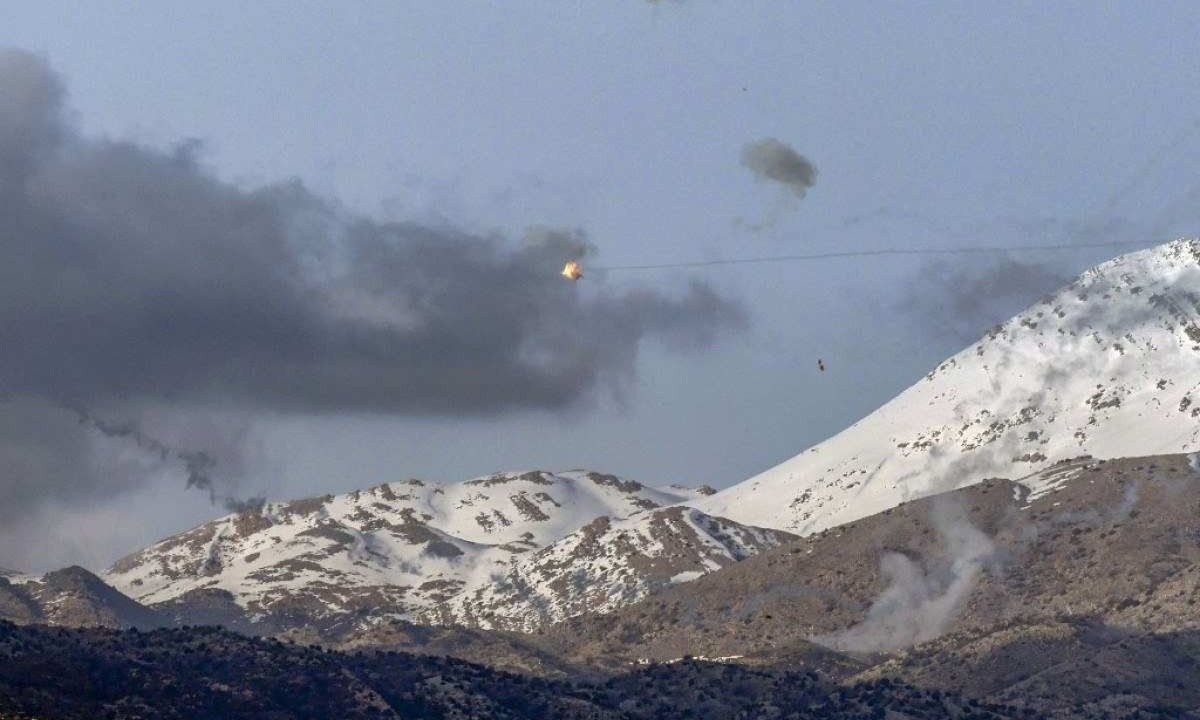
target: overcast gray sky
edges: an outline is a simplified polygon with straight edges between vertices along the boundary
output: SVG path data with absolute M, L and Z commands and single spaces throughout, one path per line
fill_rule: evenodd
M 79 380 L 70 398 L 135 415 L 141 428 L 188 452 L 238 446 L 218 495 L 283 497 L 337 491 L 408 477 L 455 480 L 502 469 L 591 467 L 653 483 L 732 484 L 795 454 L 867 414 L 978 334 L 1115 250 L 1100 249 L 955 257 L 874 257 L 814 262 L 590 273 L 575 287 L 546 284 L 520 262 L 556 264 L 560 242 L 590 242 L 585 268 L 848 250 L 1129 240 L 1147 245 L 1199 231 L 1200 67 L 1195 54 L 1200 12 L 1194 3 L 810 4 L 732 0 L 483 3 L 163 2 L 136 5 L 45 1 L 7 9 L 0 45 L 31 51 L 63 82 L 66 123 L 87 151 L 49 174 L 63 179 L 44 193 L 55 202 L 118 215 L 143 234 L 130 241 L 101 216 L 123 249 L 97 282 L 131 288 L 122 302 L 140 298 L 139 274 L 167 278 L 207 262 L 229 269 L 238 300 L 272 311 L 238 325 L 247 340 L 238 364 L 272 356 L 257 341 L 277 328 L 310 359 L 282 384 L 243 386 L 230 368 L 194 367 L 182 346 L 128 361 L 147 372 L 124 373 L 111 346 L 88 348 L 117 369 Z M 286 207 L 357 223 L 356 255 L 338 302 L 359 302 L 364 289 L 411 308 L 423 278 L 453 278 L 467 289 L 452 294 L 454 332 L 434 334 L 430 347 L 455 347 L 493 327 L 522 341 L 520 353 L 466 366 L 491 373 L 472 403 L 444 402 L 377 378 L 411 378 L 414 366 L 384 338 L 365 359 L 341 346 L 312 350 L 328 317 L 299 303 L 309 285 L 276 288 L 274 275 L 292 255 L 238 255 L 236 233 L 212 241 L 202 213 L 175 237 L 168 210 L 155 211 L 158 225 L 133 222 L 111 197 L 182 177 L 196 203 L 251 203 L 273 219 L 281 202 L 253 192 L 295 177 L 306 189 Z M 0 564 L 33 569 L 76 562 L 99 568 L 119 554 L 224 511 L 185 483 L 179 464 L 131 461 L 128 437 L 105 439 L 103 481 L 78 480 L 56 465 L 53 492 L 37 490 L 38 477 L 8 473 L 8 502 L 34 499 L 0 531 Z M 383 251 L 377 240 L 399 226 L 431 243 L 459 242 L 465 255 Z M 527 374 L 525 344 L 543 342 L 545 356 L 558 363 L 549 384 Z M 342 374 L 348 363 L 361 373 L 344 393 L 300 390 L 305 381 Z M 159 393 L 131 410 L 106 383 Z M 134 143 L 128 162 L 96 150 L 107 139 Z M 532 249 L 523 239 L 533 226 L 567 233 Z M 788 147 L 804 160 L 762 157 L 770 140 Z M 26 451 L 16 431 L 0 439 L 0 453 Z M 387 386 L 365 403 L 363 377 Z M 182 147 L 183 170 L 157 162 Z M 518 284 L 527 289 L 520 302 L 496 302 Z M 14 400 L 7 420 L 17 427 L 27 408 Z M 537 314 L 537 322 L 507 321 L 503 313 Z M 504 394 L 528 386 L 527 403 Z M 253 403 L 227 397 L 240 387 Z

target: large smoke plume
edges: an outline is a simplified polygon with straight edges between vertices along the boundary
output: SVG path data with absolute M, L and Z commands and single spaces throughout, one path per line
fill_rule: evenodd
M 580 230 L 539 229 L 519 241 L 412 223 L 377 221 L 350 213 L 293 181 L 248 190 L 219 180 L 202 165 L 195 142 L 165 152 L 126 142 L 90 139 L 67 119 L 63 84 L 40 57 L 0 50 L 0 424 L 0 514 L 51 500 L 87 502 L 95 490 L 118 491 L 132 481 L 97 471 L 87 444 L 99 437 L 141 448 L 151 464 L 174 460 L 196 484 L 212 493 L 213 467 L 227 459 L 189 438 L 160 439 L 160 428 L 133 421 L 154 408 L 232 408 L 239 412 L 376 413 L 408 415 L 483 416 L 525 409 L 563 409 L 630 384 L 640 344 L 655 339 L 677 349 L 703 348 L 747 321 L 741 306 L 699 282 L 672 292 L 646 286 L 615 292 L 565 283 L 557 274 L 564 261 L 585 256 L 592 248 Z

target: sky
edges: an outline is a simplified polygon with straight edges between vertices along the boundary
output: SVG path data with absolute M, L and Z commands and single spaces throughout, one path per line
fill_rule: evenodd
M 4 213 L 1 370 L 0 565 L 31 571 L 77 563 L 99 570 L 119 556 L 259 495 L 279 499 L 334 492 L 412 477 L 449 482 L 507 469 L 588 467 L 656 484 L 731 486 L 853 424 L 986 330 L 1120 248 L 835 258 L 820 261 L 641 269 L 623 267 L 857 250 L 1130 243 L 1129 250 L 1200 232 L 1200 63 L 1194 62 L 1200 11 L 1193 3 L 813 4 L 719 0 L 482 3 L 172 2 L 132 5 L 46 1 L 9 9 L 0 44 L 0 202 Z M 585 277 L 574 285 L 556 276 L 563 260 L 582 255 Z

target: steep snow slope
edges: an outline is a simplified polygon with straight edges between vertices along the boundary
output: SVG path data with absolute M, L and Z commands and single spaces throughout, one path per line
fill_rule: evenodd
M 703 511 L 748 523 L 806 534 L 879 512 L 912 498 L 975 483 L 990 477 L 1021 478 L 1063 459 L 1085 455 L 1112 458 L 1193 451 L 1200 446 L 1200 240 L 1188 239 L 1125 255 L 1088 270 L 1068 286 L 987 333 L 983 339 L 949 359 L 889 403 L 841 433 L 770 470 L 712 496 L 690 503 Z
M 472 621 L 485 626 L 528 612 L 523 594 L 545 599 L 573 589 L 554 581 L 549 571 L 536 575 L 524 556 L 543 551 L 601 517 L 647 524 L 647 532 L 631 534 L 645 547 L 623 547 L 629 570 L 622 575 L 635 594 L 664 581 L 658 564 L 637 565 L 632 558 L 657 555 L 673 541 L 648 511 L 700 496 L 694 491 L 677 488 L 656 489 L 610 475 L 583 471 L 561 472 L 499 473 L 457 484 L 432 484 L 414 480 L 377 486 L 368 490 L 264 506 L 221 518 L 163 541 L 116 563 L 105 577 L 117 588 L 146 604 L 180 601 L 212 602 L 211 590 L 228 590 L 237 604 L 258 618 L 284 625 L 354 615 L 399 617 L 430 622 Z M 685 528 L 693 561 L 683 569 L 698 572 L 750 553 L 780 533 L 737 530 L 694 511 L 695 521 Z M 569 600 L 550 601 L 545 614 L 555 615 L 572 606 Z M 523 578 L 523 592 L 513 589 L 508 579 Z M 458 599 L 468 594 L 479 599 L 469 606 Z M 572 560 L 585 564 L 589 560 L 575 551 Z M 608 547 L 594 547 L 598 556 L 610 552 Z M 714 544 L 724 547 L 722 557 L 711 549 Z M 559 569 L 564 573 L 579 575 L 572 567 Z M 498 581 L 506 590 L 491 590 Z

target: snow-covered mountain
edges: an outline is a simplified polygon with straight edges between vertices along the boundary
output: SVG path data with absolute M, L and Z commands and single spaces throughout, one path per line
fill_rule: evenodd
M 742 522 L 807 534 L 880 512 L 913 498 L 975 483 L 989 477 L 1022 478 L 1062 460 L 1085 455 L 1112 458 L 1195 451 L 1200 443 L 1200 239 L 1186 239 L 1125 255 L 1086 271 L 1071 284 L 988 332 L 980 341 L 947 360 L 886 405 L 834 437 L 769 470 L 714 495 L 689 503 L 700 510 Z
M 701 492 L 678 487 L 654 488 L 610 475 L 586 471 L 554 472 L 499 473 L 451 485 L 408 480 L 342 495 L 268 504 L 218 519 L 168 539 L 117 562 L 105 577 L 114 587 L 146 604 L 213 603 L 213 591 L 226 591 L 250 616 L 280 625 L 328 621 L 349 616 L 394 617 L 437 623 L 461 622 L 484 627 L 524 627 L 582 609 L 599 609 L 642 596 L 657 587 L 702 573 L 788 539 L 788 534 L 742 527 L 688 508 L 658 509 L 699 497 Z
M 207 523 L 120 560 L 105 579 L 125 594 L 177 616 L 219 617 L 228 608 L 279 627 L 354 619 L 357 628 L 387 618 L 528 630 L 584 611 L 608 611 L 664 587 L 689 580 L 789 539 L 887 510 L 905 501 L 996 477 L 1027 478 L 1035 493 L 1063 480 L 1078 464 L 1060 462 L 1082 456 L 1113 458 L 1200 451 L 1200 240 L 1181 240 L 1104 262 L 943 363 L 892 401 L 848 429 L 771 470 L 714 495 L 676 487 L 656 488 L 608 475 L 586 471 L 502 473 L 454 484 L 393 483 L 343 495 L 265 505 Z

